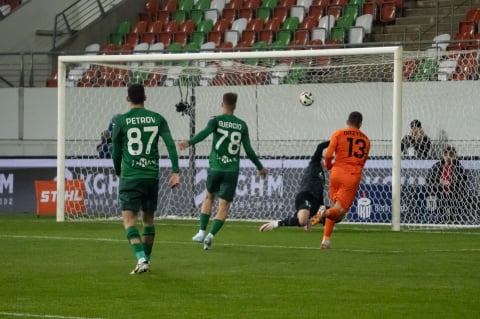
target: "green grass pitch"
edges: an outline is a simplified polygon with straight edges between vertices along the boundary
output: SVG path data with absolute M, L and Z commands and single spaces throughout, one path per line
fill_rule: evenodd
M 338 224 L 332 237 L 332 250 L 324 251 L 319 249 L 322 232 L 321 225 L 308 234 L 299 228 L 284 228 L 265 233 L 258 232 L 259 223 L 228 221 L 215 238 L 212 250 L 204 251 L 201 244 L 191 242 L 191 237 L 197 230 L 198 221 L 158 220 L 156 241 L 150 274 L 129 275 L 135 264 L 134 256 L 128 245 L 120 222 L 70 222 L 58 223 L 51 217 L 36 218 L 35 214 L 0 214 L 0 318 L 110 319 L 155 318 L 397 318 L 405 319 L 419 318 L 480 318 L 480 229 L 439 231 L 391 232 L 390 227 Z

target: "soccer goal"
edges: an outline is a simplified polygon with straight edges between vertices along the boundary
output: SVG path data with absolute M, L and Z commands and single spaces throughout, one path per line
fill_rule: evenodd
M 265 180 L 259 179 L 255 168 L 246 158 L 242 159 L 239 182 L 229 218 L 245 220 L 262 220 L 282 218 L 294 213 L 294 199 L 303 170 L 318 143 L 329 139 L 333 131 L 344 126 L 349 113 L 356 110 L 364 113 L 363 129 L 373 143 L 358 195 L 345 222 L 384 224 L 391 225 L 393 230 L 399 230 L 401 225 L 426 225 L 446 222 L 419 219 L 427 204 L 416 207 L 409 197 L 417 194 L 418 190 L 404 187 L 412 174 L 416 180 L 422 181 L 425 168 L 433 165 L 433 161 L 402 160 L 401 140 L 412 118 L 422 120 L 427 128 L 432 128 L 438 113 L 433 106 L 428 110 L 430 83 L 406 83 L 407 91 L 402 94 L 402 69 L 407 59 L 400 46 L 376 48 L 329 49 L 285 51 L 115 55 L 91 56 L 60 56 L 58 64 L 59 83 L 58 96 L 58 187 L 57 220 L 72 219 L 106 219 L 119 217 L 118 196 L 118 179 L 113 172 L 112 161 L 98 151 L 102 136 L 108 136 L 108 125 L 114 115 L 128 110 L 126 86 L 130 83 L 143 83 L 146 87 L 146 107 L 162 114 L 167 119 L 175 141 L 186 139 L 205 127 L 209 118 L 220 113 L 221 96 L 226 92 L 236 92 L 239 96 L 236 114 L 248 123 L 252 145 L 269 173 Z M 186 152 L 179 151 L 182 181 L 180 186 L 172 190 L 165 185 L 170 172 L 166 149 L 161 144 L 160 183 L 158 218 L 196 218 L 204 194 L 211 140 L 207 139 Z M 85 180 L 85 213 L 77 214 L 64 213 L 64 178 Z M 300 104 L 299 95 L 306 91 L 313 93 L 314 103 L 307 107 Z M 402 97 L 408 101 L 402 110 Z M 324 195 L 328 203 L 328 189 Z

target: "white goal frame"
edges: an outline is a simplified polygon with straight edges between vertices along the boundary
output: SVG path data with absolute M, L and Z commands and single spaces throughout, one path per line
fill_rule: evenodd
M 337 55 L 349 56 L 360 55 L 393 54 L 394 71 L 393 76 L 393 104 L 392 143 L 392 231 L 400 231 L 400 198 L 401 176 L 401 145 L 402 123 L 402 60 L 403 50 L 401 46 L 393 46 L 389 47 L 379 47 L 311 50 L 270 51 L 242 52 L 202 53 L 158 54 L 114 55 L 84 55 L 58 56 L 58 83 L 57 144 L 57 197 L 56 218 L 57 222 L 63 222 L 65 218 L 65 137 L 66 79 L 67 63 L 86 63 L 101 62 L 105 63 L 124 62 L 159 62 L 163 61 L 202 60 L 252 59 L 319 57 Z

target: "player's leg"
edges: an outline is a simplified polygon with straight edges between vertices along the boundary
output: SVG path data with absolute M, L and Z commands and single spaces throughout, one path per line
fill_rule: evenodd
M 220 184 L 220 188 L 216 195 L 219 197 L 218 207 L 218 211 L 213 222 L 212 228 L 209 233 L 205 238 L 204 243 L 204 249 L 207 250 L 211 248 L 212 242 L 214 237 L 220 230 L 223 226 L 228 215 L 229 210 L 234 197 L 238 180 L 238 173 L 223 173 L 222 183 Z
M 141 206 L 141 202 L 142 194 L 137 190 L 141 182 L 135 181 L 121 180 L 119 187 L 119 196 L 122 213 L 123 223 L 127 239 L 134 253 L 137 260 L 137 265 L 131 273 L 134 274 L 148 271 L 148 264 L 141 239 L 139 231 L 137 227 L 137 216 Z
M 296 195 L 295 200 L 295 205 L 296 213 L 291 216 L 285 218 L 281 220 L 273 221 L 264 224 L 260 226 L 259 231 L 265 232 L 266 231 L 270 231 L 278 227 L 295 227 L 304 226 L 309 223 L 310 214 L 311 202 L 308 197 L 308 193 L 304 192 L 301 192 Z
M 154 213 L 157 207 L 158 199 L 158 180 L 148 180 L 143 184 L 142 189 L 144 196 L 142 202 L 143 213 L 142 215 L 143 227 L 142 240 L 143 246 L 147 261 L 150 262 L 155 236 Z
M 326 249 L 330 248 L 330 240 L 335 224 L 340 222 L 344 218 L 354 199 L 360 182 L 360 176 L 357 180 L 353 180 L 351 175 L 341 175 L 339 176 L 335 176 L 333 182 L 335 185 L 335 193 L 331 193 L 331 200 L 335 203 L 333 206 L 326 210 L 324 214 L 325 220 L 324 234 L 322 240 L 321 249 Z
M 209 171 L 207 177 L 206 186 L 207 192 L 204 200 L 201 206 L 199 221 L 200 225 L 198 232 L 191 239 L 196 242 L 203 242 L 212 211 L 213 206 L 215 198 L 215 193 L 220 189 L 221 177 L 219 173 Z

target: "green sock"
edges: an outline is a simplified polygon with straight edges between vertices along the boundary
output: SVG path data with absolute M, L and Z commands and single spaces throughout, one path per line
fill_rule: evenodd
M 138 261 L 142 258 L 146 258 L 145 254 L 138 229 L 134 226 L 133 226 L 126 228 L 126 232 L 127 238 L 130 244 L 137 259 Z M 136 238 L 138 239 L 138 243 L 134 243 L 134 244 L 131 243 L 132 239 L 134 239 Z
M 210 216 L 210 214 L 201 213 L 200 216 L 200 229 L 205 231 L 209 222 Z
M 146 257 L 147 261 L 150 261 L 153 246 L 155 237 L 155 226 L 146 226 L 145 228 L 144 226 L 142 237 L 143 235 L 143 247 Z
M 211 231 L 209 232 L 213 235 L 214 235 L 221 229 L 225 222 L 225 221 L 217 219 L 214 219 L 213 225 Z

